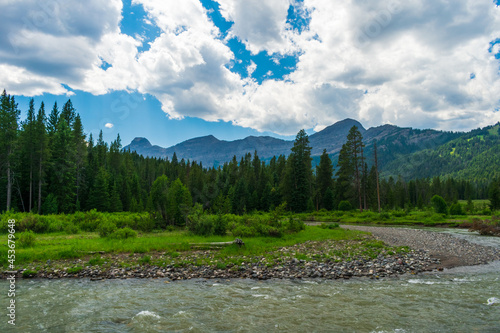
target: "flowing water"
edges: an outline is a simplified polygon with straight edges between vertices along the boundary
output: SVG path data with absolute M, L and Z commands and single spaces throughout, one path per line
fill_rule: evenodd
M 322 280 L 295 281 L 287 280 L 256 281 L 250 280 L 232 280 L 228 281 L 196 280 L 169 283 L 163 279 L 145 280 L 133 279 L 92 282 L 88 280 L 22 280 L 17 282 L 16 308 L 16 330 L 7 325 L 7 315 L 0 322 L 0 332 L 233 332 L 421 332 L 500 332 L 500 261 L 489 265 L 457 268 L 441 272 L 377 280 L 361 279 L 328 281 Z M 5 280 L 0 282 L 2 308 L 6 309 L 8 285 Z M 477 242 L 489 242 L 500 247 L 496 239 L 479 237 L 469 234 L 463 234 L 459 237 L 472 237 Z

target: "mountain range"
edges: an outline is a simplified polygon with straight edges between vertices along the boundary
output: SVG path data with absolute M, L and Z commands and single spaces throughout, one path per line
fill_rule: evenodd
M 320 156 L 325 148 L 336 165 L 339 150 L 346 141 L 347 134 L 352 126 L 356 126 L 361 133 L 366 147 L 365 153 L 368 162 L 373 154 L 373 142 L 377 141 L 379 156 L 379 165 L 382 167 L 400 157 L 427 149 L 433 149 L 461 136 L 465 133 L 448 132 L 429 129 L 425 130 L 398 127 L 393 125 L 383 125 L 366 129 L 358 121 L 351 119 L 345 119 L 327 127 L 323 130 L 309 136 L 310 144 L 312 148 L 313 164 L 318 161 Z M 190 139 L 171 147 L 165 148 L 151 144 L 146 138 L 135 138 L 129 145 L 125 146 L 124 150 L 134 151 L 141 155 L 148 157 L 165 158 L 171 159 L 175 151 L 178 160 L 182 159 L 200 162 L 207 167 L 221 165 L 231 160 L 235 155 L 239 160 L 244 154 L 257 152 L 261 160 L 268 160 L 275 156 L 283 155 L 287 156 L 293 146 L 293 141 L 288 141 L 267 136 L 250 136 L 240 140 L 230 141 L 220 140 L 212 135 Z

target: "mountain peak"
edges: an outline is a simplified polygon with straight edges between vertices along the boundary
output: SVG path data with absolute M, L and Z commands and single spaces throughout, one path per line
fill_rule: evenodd
M 133 139 L 130 145 L 131 147 L 132 145 L 135 146 L 148 147 L 152 146 L 152 145 L 149 140 L 143 137 L 137 137 Z
M 356 126 L 360 132 L 362 132 L 366 131 L 366 130 L 361 123 L 356 120 L 349 118 L 345 119 L 337 122 L 325 128 L 323 131 L 327 130 L 328 131 L 334 130 L 345 129 L 349 130 L 354 126 Z

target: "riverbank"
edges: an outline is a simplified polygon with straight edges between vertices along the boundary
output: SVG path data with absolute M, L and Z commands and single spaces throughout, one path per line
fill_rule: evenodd
M 426 251 L 418 250 L 406 250 L 396 253 L 389 249 L 382 249 L 376 258 L 370 258 L 366 249 L 360 247 L 360 253 L 355 253 L 356 242 L 327 242 L 302 243 L 295 246 L 279 249 L 276 255 L 282 255 L 284 259 L 276 259 L 270 262 L 264 257 L 231 258 L 247 260 L 239 264 L 217 262 L 213 265 L 201 265 L 189 264 L 181 266 L 177 264 L 171 264 L 163 266 L 147 264 L 127 265 L 127 259 L 131 262 L 143 258 L 154 258 L 147 261 L 157 260 L 162 257 L 165 253 L 156 253 L 151 256 L 141 256 L 135 255 L 124 260 L 124 256 L 116 255 L 106 255 L 100 258 L 103 265 L 81 266 L 84 262 L 80 259 L 72 262 L 66 261 L 51 262 L 43 268 L 36 271 L 29 269 L 16 271 L 16 277 L 57 279 L 62 278 L 89 278 L 94 280 L 138 278 L 166 278 L 170 280 L 181 280 L 201 278 L 210 279 L 225 279 L 246 278 L 262 280 L 273 279 L 299 279 L 312 278 L 335 279 L 348 279 L 355 277 L 379 278 L 407 274 L 417 274 L 438 266 L 440 260 L 431 258 Z M 353 254 L 344 260 L 321 257 L 325 248 L 335 248 L 353 250 Z M 314 252 L 318 259 L 314 260 L 298 259 L 300 248 Z M 211 251 L 201 251 L 188 254 L 192 258 L 212 255 Z M 11 273 L 4 272 L 3 277 Z M 75 272 L 75 267 L 82 268 Z M 292 259 L 286 254 L 292 254 Z
M 500 260 L 500 249 L 471 243 L 466 240 L 455 237 L 449 234 L 433 232 L 432 231 L 401 228 L 343 225 L 343 229 L 355 230 L 369 232 L 376 238 L 392 246 L 400 246 L 404 245 L 416 249 L 421 249 L 427 251 L 431 257 L 440 259 L 440 266 L 444 268 L 451 268 L 461 266 L 469 266 L 485 264 L 493 261 Z
M 371 235 L 359 233 L 350 239 L 332 239 L 298 242 L 297 244 L 275 248 L 260 255 L 253 255 L 244 249 L 208 250 L 191 250 L 179 252 L 161 251 L 153 251 L 145 253 L 105 253 L 91 255 L 83 258 L 31 263 L 14 272 L 3 271 L 2 278 L 15 273 L 17 277 L 54 279 L 65 278 L 89 278 L 93 280 L 139 278 L 165 278 L 171 280 L 181 280 L 201 278 L 210 279 L 223 279 L 246 278 L 263 280 L 272 279 L 302 279 L 306 278 L 339 279 L 348 279 L 352 277 L 378 278 L 419 273 L 453 267 L 484 264 L 496 260 L 500 260 L 500 249 L 472 244 L 465 240 L 446 234 L 420 230 L 382 227 L 366 227 L 349 225 L 342 228 L 373 233 Z M 230 254 L 221 255 L 225 251 Z

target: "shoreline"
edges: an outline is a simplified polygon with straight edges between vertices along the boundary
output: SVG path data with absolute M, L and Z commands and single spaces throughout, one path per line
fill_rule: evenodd
M 208 279 L 233 279 L 246 278 L 258 280 L 281 279 L 311 279 L 318 278 L 331 280 L 338 279 L 363 278 L 375 279 L 443 270 L 456 267 L 486 264 L 500 259 L 500 249 L 474 244 L 451 235 L 422 230 L 384 227 L 370 227 L 346 225 L 342 228 L 371 232 L 367 239 L 380 240 L 390 246 L 408 246 L 411 250 L 395 253 L 389 249 L 383 249 L 376 258 L 369 258 L 358 253 L 348 257 L 348 260 L 306 260 L 293 257 L 297 250 L 305 247 L 315 254 L 336 247 L 351 249 L 356 246 L 356 242 L 307 242 L 276 250 L 275 254 L 283 256 L 273 262 L 267 262 L 265 257 L 252 257 L 239 264 L 219 262 L 213 265 L 178 264 L 160 265 L 145 263 L 123 267 L 123 260 L 137 260 L 140 254 L 107 254 L 102 260 L 108 266 L 98 265 L 85 265 L 81 259 L 60 261 L 49 263 L 31 274 L 23 274 L 26 269 L 9 272 L 4 270 L 0 275 L 4 279 L 13 274 L 22 279 L 37 278 L 45 279 L 86 278 L 93 280 L 140 278 L 166 278 L 171 280 Z M 215 253 L 208 251 L 196 251 L 183 254 L 187 257 L 205 256 Z M 146 253 L 158 256 L 162 258 L 166 253 Z M 73 272 L 71 267 L 81 267 L 81 271 Z

